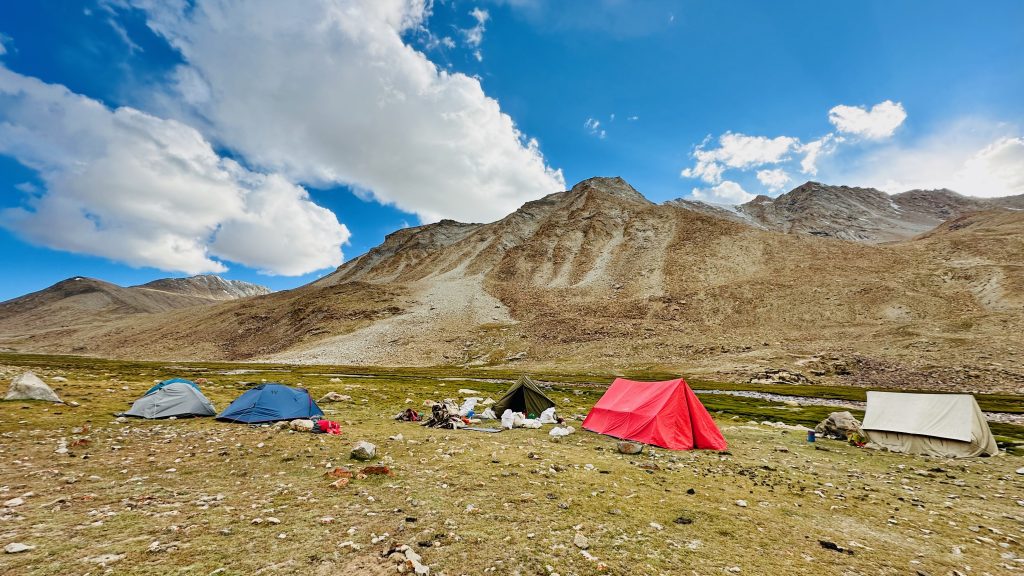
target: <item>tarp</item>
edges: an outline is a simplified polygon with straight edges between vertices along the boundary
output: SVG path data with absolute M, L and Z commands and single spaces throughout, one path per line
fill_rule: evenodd
M 998 453 L 998 448 L 984 415 L 973 396 L 968 394 L 916 394 L 868 391 L 867 396 L 867 405 L 862 428 L 872 441 L 892 451 L 950 457 L 964 457 Z
M 216 410 L 212 403 L 193 384 L 181 382 L 174 382 L 165 385 L 135 401 L 130 410 L 122 415 L 151 419 L 178 417 L 200 417 L 215 416 Z
M 611 385 L 587 416 L 583 423 L 583 429 L 615 437 L 676 450 L 702 449 L 726 450 L 727 443 L 712 418 L 692 390 L 682 378 L 663 382 L 639 382 L 618 378 Z
M 555 406 L 554 402 L 541 390 L 537 384 L 525 375 L 520 377 L 518 381 L 510 387 L 503 397 L 496 402 L 491 408 L 495 414 L 502 415 L 507 408 L 516 412 L 521 412 L 527 415 L 531 414 L 538 416 L 545 410 Z
M 175 383 L 181 383 L 189 385 L 193 387 L 197 390 L 201 391 L 198 385 L 194 382 L 190 380 L 182 378 L 173 378 L 171 379 L 165 380 L 158 383 L 149 389 L 146 393 L 147 395 L 152 393 L 158 390 L 167 385 Z
M 305 389 L 289 387 L 281 384 L 267 383 L 256 387 L 245 392 L 229 405 L 216 419 L 244 423 L 257 423 L 309 418 L 324 415 Z

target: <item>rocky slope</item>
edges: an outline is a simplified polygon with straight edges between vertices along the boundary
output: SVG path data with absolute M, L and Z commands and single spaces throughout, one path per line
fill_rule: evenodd
M 763 229 L 841 239 L 867 243 L 881 243 L 908 239 L 928 231 L 946 221 L 972 212 L 995 209 L 1024 209 L 1024 195 L 1011 197 L 987 199 L 966 197 L 949 190 L 913 190 L 893 195 L 871 188 L 826 185 L 816 182 L 808 182 L 774 199 L 761 195 L 747 203 L 729 209 L 705 203 L 686 200 L 674 200 L 673 204 L 714 216 L 748 224 Z
M 199 275 L 185 278 L 173 278 L 159 279 L 133 288 L 154 290 L 190 296 L 196 296 L 213 300 L 229 300 L 270 294 L 270 288 L 238 280 L 228 280 L 215 275 Z
M 307 363 L 405 365 L 503 365 L 572 370 L 648 368 L 741 379 L 772 367 L 808 374 L 815 380 L 953 390 L 1024 390 L 1024 262 L 1024 211 L 994 210 L 965 214 L 912 239 L 884 245 L 844 241 L 825 235 L 780 233 L 676 204 L 654 205 L 618 178 L 595 178 L 528 204 L 501 220 L 486 224 L 462 224 L 449 221 L 397 231 L 381 245 L 320 280 L 299 289 L 209 306 L 122 318 L 85 329 L 25 337 L 0 330 L 0 346 L 28 350 L 153 358 L 254 359 Z M 871 193 L 854 192 L 843 208 L 886 209 Z M 792 201 L 811 202 L 817 191 L 790 195 Z M 781 214 L 780 206 L 763 213 Z

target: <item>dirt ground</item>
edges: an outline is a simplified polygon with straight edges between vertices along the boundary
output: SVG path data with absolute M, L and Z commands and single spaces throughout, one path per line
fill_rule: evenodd
M 488 382 L 388 374 L 362 378 L 286 367 L 215 366 L 84 362 L 78 365 L 56 362 L 35 371 L 52 383 L 55 375 L 69 379 L 53 385 L 62 397 L 81 406 L 0 401 L 0 502 L 24 501 L 0 506 L 0 547 L 16 542 L 36 547 L 26 552 L 0 555 L 0 574 L 396 574 L 396 564 L 382 555 L 396 545 L 407 545 L 421 555 L 431 574 L 507 574 L 534 575 L 641 574 L 988 575 L 1024 573 L 1024 476 L 1014 472 L 1024 464 L 1019 456 L 950 460 L 881 453 L 826 440 L 809 445 L 800 431 L 758 424 L 733 413 L 714 414 L 730 446 L 728 452 L 675 452 L 648 448 L 635 457 L 618 454 L 613 439 L 584 431 L 573 417 L 586 413 L 602 392 L 596 387 L 555 386 L 549 393 L 577 432 L 560 441 L 549 436 L 549 428 L 486 433 L 429 429 L 391 419 L 406 406 L 422 410 L 424 399 L 460 398 L 459 389 L 470 388 L 497 399 L 507 384 Z M 217 422 L 212 419 L 118 422 L 111 413 L 124 409 L 158 379 L 172 376 L 205 377 L 204 392 L 221 409 L 252 383 L 265 380 L 305 386 L 318 398 L 330 390 L 353 397 L 351 401 L 321 405 L 341 425 L 344 434 L 334 437 Z M 323 473 L 338 466 L 362 467 L 348 456 L 356 440 L 367 440 L 378 445 L 377 465 L 388 465 L 394 474 L 356 479 L 340 490 Z M 4 383 L 25 367 L 10 363 L 0 366 Z M 54 452 L 66 441 L 67 455 Z

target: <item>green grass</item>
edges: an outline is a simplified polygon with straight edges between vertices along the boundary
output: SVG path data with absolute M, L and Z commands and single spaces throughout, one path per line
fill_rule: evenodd
M 61 373 L 70 380 L 56 386 L 61 395 L 82 404 L 77 408 L 29 402 L 0 402 L 0 501 L 31 491 L 28 503 L 0 522 L 0 544 L 17 541 L 38 546 L 31 553 L 0 556 L 0 574 L 37 575 L 103 572 L 85 559 L 108 553 L 125 556 L 110 567 L 116 574 L 208 574 L 223 567 L 227 574 L 296 574 L 394 574 L 394 567 L 380 555 L 396 543 L 414 546 L 435 574 L 548 574 L 547 565 L 562 575 L 601 573 L 598 562 L 588 560 L 571 544 L 577 529 L 590 539 L 590 552 L 604 564 L 606 574 L 719 574 L 738 565 L 744 575 L 949 573 L 970 564 L 973 573 L 1005 573 L 1002 547 L 978 542 L 972 527 L 1018 551 L 1017 457 L 949 461 L 875 452 L 827 441 L 808 446 L 803 434 L 747 423 L 751 419 L 813 424 L 828 408 L 800 408 L 729 396 L 702 396 L 731 445 L 728 454 L 648 449 L 640 456 L 621 456 L 612 439 L 580 430 L 563 440 L 551 440 L 546 430 L 514 430 L 495 435 L 430 429 L 390 419 L 405 406 L 422 407 L 423 400 L 458 396 L 458 388 L 469 387 L 496 398 L 507 384 L 437 378 L 499 378 L 492 371 L 370 369 L 109 361 L 81 357 L 0 357 L 8 375 L 29 367 L 48 377 Z M 342 438 L 268 430 L 201 419 L 117 424 L 112 417 L 157 380 L 172 376 L 210 378 L 203 390 L 221 409 L 247 387 L 238 381 L 274 380 L 307 387 L 317 398 L 331 389 L 354 397 L 352 402 L 323 406 L 344 428 Z M 330 466 L 349 465 L 348 448 L 359 438 L 376 443 L 395 476 L 356 480 L 343 490 L 330 489 L 322 473 Z M 585 414 L 598 398 L 608 377 L 589 374 L 545 379 L 560 382 L 549 392 L 563 415 Z M 90 423 L 89 442 L 61 457 L 52 452 L 60 438 L 74 439 L 72 428 Z M 224 376 L 215 370 L 264 367 L 275 372 Z M 852 557 L 822 549 L 819 538 L 854 549 Z M 333 381 L 321 374 L 358 372 L 371 377 Z M 279 526 L 250 521 L 271 516 L 281 519 Z M 659 470 L 641 470 L 639 463 L 656 463 Z M 690 525 L 673 523 L 681 515 L 694 520 Z M 358 552 L 341 545 L 348 540 L 360 546 Z M 963 555 L 950 554 L 953 546 L 963 546 Z M 371 535 L 390 534 L 374 545 Z M 387 439 L 401 432 L 402 442 Z

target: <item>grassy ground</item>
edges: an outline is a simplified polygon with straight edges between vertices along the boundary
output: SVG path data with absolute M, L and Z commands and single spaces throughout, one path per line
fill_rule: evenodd
M 506 384 L 438 378 L 502 376 L 461 371 L 355 370 L 366 375 L 330 382 L 334 369 L 116 362 L 83 358 L 0 357 L 5 381 L 28 366 L 45 376 L 64 375 L 69 381 L 55 386 L 64 398 L 82 403 L 78 408 L 0 401 L 0 502 L 32 492 L 21 506 L 0 510 L 0 546 L 17 541 L 37 547 L 28 553 L 0 555 L 0 574 L 102 574 L 104 555 L 118 559 L 105 565 L 113 574 L 304 574 L 390 574 L 396 569 L 380 555 L 396 543 L 412 545 L 436 574 L 724 574 L 900 574 L 1010 574 L 1023 572 L 1024 478 L 1013 471 L 1024 463 L 1018 456 L 953 461 L 879 453 L 828 441 L 809 446 L 801 433 L 750 423 L 748 419 L 808 423 L 820 418 L 818 407 L 799 409 L 743 398 L 703 397 L 730 444 L 729 453 L 646 451 L 640 456 L 620 456 L 611 439 L 582 431 L 556 441 L 543 430 L 516 430 L 493 434 L 428 429 L 389 419 L 407 405 L 420 409 L 424 400 L 458 396 L 457 389 L 471 387 L 497 399 Z M 110 413 L 124 409 L 157 379 L 178 376 L 210 378 L 203 390 L 220 409 L 246 388 L 239 381 L 273 380 L 307 387 L 318 397 L 330 390 L 353 396 L 352 402 L 323 405 L 329 416 L 342 423 L 343 437 L 328 437 L 201 420 L 116 422 Z M 323 472 L 336 465 L 356 465 L 347 457 L 352 443 L 363 438 L 375 443 L 395 476 L 359 479 L 340 490 L 330 488 Z M 549 392 L 563 416 L 585 414 L 601 394 L 599 374 L 549 377 L 562 383 Z M 89 440 L 66 455 L 54 454 L 59 441 Z M 219 375 L 218 369 L 275 369 L 269 373 Z M 572 543 L 577 532 L 588 537 L 590 560 Z M 853 554 L 824 549 L 818 540 L 835 543 Z

